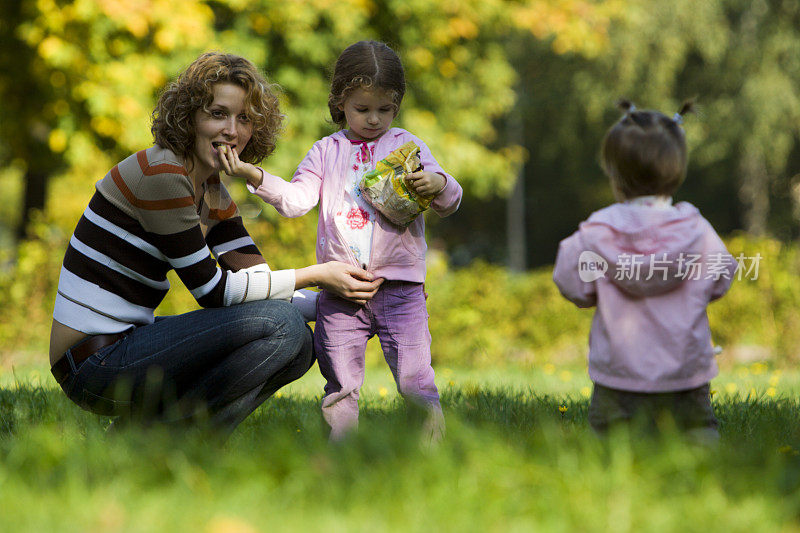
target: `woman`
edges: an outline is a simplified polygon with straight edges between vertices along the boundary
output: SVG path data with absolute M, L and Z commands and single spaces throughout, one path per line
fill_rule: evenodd
M 77 226 L 68 246 L 60 276 L 50 343 L 52 373 L 68 397 L 82 407 L 99 414 L 169 422 L 207 416 L 213 426 L 230 431 L 280 387 L 302 376 L 314 362 L 311 333 L 295 303 L 306 302 L 312 319 L 314 303 L 295 289 L 316 285 L 363 304 L 374 295 L 381 282 L 363 270 L 338 262 L 271 272 L 242 223 L 237 208 L 219 178 L 224 150 L 235 151 L 243 161 L 257 162 L 272 153 L 281 120 L 277 99 L 266 81 L 248 60 L 232 55 L 208 52 L 197 59 L 161 95 L 153 115 L 154 145 L 121 161 L 96 186 L 96 191 Z M 167 272 L 173 268 L 203 309 L 177 316 L 154 317 L 154 311 L 168 291 Z

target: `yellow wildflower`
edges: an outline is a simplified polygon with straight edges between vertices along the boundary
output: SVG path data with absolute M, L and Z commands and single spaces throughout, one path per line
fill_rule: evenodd
M 784 445 L 778 449 L 779 452 L 783 454 L 790 455 L 798 455 L 799 452 L 791 446 L 789 445 Z

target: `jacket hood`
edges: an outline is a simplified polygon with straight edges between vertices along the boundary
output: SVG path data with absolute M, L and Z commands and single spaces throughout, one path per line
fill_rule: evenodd
M 634 296 L 650 296 L 670 291 L 685 281 L 680 272 L 686 270 L 685 260 L 691 255 L 700 254 L 703 249 L 704 221 L 697 208 L 686 202 L 663 208 L 625 203 L 617 203 L 596 212 L 578 227 L 587 252 L 597 254 L 603 261 L 594 256 L 589 257 L 599 263 L 605 262 L 607 267 L 602 276 L 622 290 Z
M 401 128 L 395 127 L 390 127 L 381 137 L 376 140 L 376 143 L 384 139 L 388 138 L 392 138 L 399 137 L 407 132 Z M 350 142 L 346 135 L 346 129 L 341 129 L 330 135 L 331 139 L 338 143 L 348 143 Z

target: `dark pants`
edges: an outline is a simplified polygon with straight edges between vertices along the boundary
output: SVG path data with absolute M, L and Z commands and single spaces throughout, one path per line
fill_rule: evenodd
M 659 422 L 667 416 L 673 419 L 677 427 L 683 430 L 701 429 L 716 435 L 718 422 L 712 409 L 709 383 L 694 389 L 681 391 L 660 393 L 647 393 L 626 391 L 609 388 L 595 383 L 588 412 L 588 420 L 593 429 L 603 434 L 613 425 L 639 419 L 648 429 L 655 430 Z
M 220 430 L 231 430 L 281 387 L 305 374 L 314 362 L 312 332 L 294 307 L 286 301 L 267 300 L 221 308 L 203 309 L 181 315 L 157 317 L 153 324 L 136 328 L 126 337 L 100 350 L 81 363 L 61 385 L 68 397 L 83 408 L 98 414 L 110 416 L 120 415 L 143 421 L 158 420 L 168 423 L 182 420 L 205 419 Z

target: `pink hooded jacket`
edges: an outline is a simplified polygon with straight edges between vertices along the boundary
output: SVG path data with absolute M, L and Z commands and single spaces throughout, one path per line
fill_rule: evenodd
M 361 267 L 335 224 L 334 214 L 344 198 L 346 180 L 348 175 L 351 144 L 343 131 L 339 131 L 316 142 L 302 161 L 290 182 L 263 170 L 263 181 L 258 190 L 248 186 L 249 190 L 275 207 L 282 216 L 297 217 L 305 214 L 319 202 L 320 206 L 317 234 L 316 255 L 319 264 L 333 259 Z M 380 215 L 374 226 L 370 261 L 366 268 L 377 277 L 393 280 L 423 282 L 425 278 L 425 254 L 426 250 L 424 216 L 419 216 L 406 229 L 395 225 Z M 412 140 L 420 147 L 420 158 L 425 170 L 443 175 L 446 180 L 445 187 L 435 198 L 430 207 L 441 216 L 450 215 L 459 207 L 463 190 L 456 180 L 441 168 L 424 142 L 404 129 L 391 128 L 377 140 L 375 147 L 375 161 L 383 159 L 393 150 Z
M 596 306 L 589 341 L 589 376 L 595 383 L 615 389 L 648 393 L 686 390 L 706 384 L 718 373 L 706 311 L 708 303 L 721 297 L 730 287 L 737 264 L 710 224 L 693 205 L 684 202 L 663 208 L 627 203 L 617 203 L 596 212 L 580 225 L 578 231 L 560 243 L 553 278 L 561 293 L 579 307 Z

